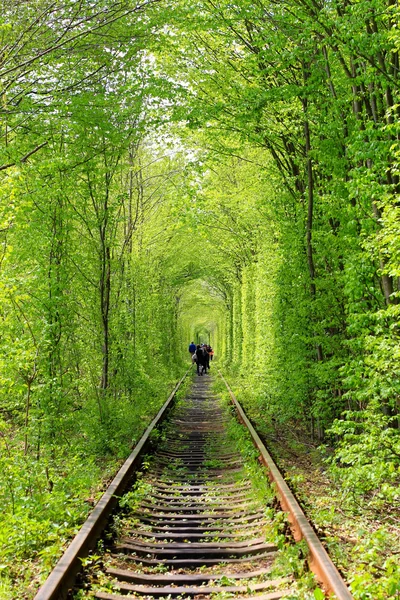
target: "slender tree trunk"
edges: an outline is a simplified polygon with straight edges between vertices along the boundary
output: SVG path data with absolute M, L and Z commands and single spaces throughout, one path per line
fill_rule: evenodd
M 26 382 L 27 384 L 27 391 L 25 411 L 25 419 L 24 424 L 25 428 L 24 443 L 24 455 L 26 456 L 28 452 L 29 443 L 28 442 L 28 433 L 27 428 L 28 430 L 30 412 L 31 400 L 31 387 L 33 379 L 29 377 Z
M 111 259 L 109 246 L 106 246 L 103 257 L 103 268 L 101 284 L 101 307 L 102 317 L 103 339 L 103 358 L 101 384 L 101 389 L 106 390 L 109 385 L 109 365 L 110 351 L 109 322 L 110 301 L 111 289 Z
M 304 132 L 307 170 L 307 207 L 306 230 L 306 247 L 307 261 L 310 279 L 310 290 L 312 301 L 316 299 L 315 268 L 313 246 L 312 240 L 313 226 L 314 202 L 314 182 L 313 167 L 311 155 L 311 144 L 309 123 L 307 115 L 308 103 L 307 98 L 303 98 L 302 101 L 304 116 Z M 323 353 L 321 345 L 316 344 L 317 360 L 323 360 Z M 307 69 L 304 69 L 304 78 L 306 83 L 308 77 Z
M 313 224 L 314 200 L 314 184 L 312 160 L 310 154 L 311 149 L 309 125 L 307 117 L 304 122 L 304 129 L 306 152 L 307 176 L 307 193 L 308 197 L 307 208 L 306 231 L 306 248 L 308 268 L 310 277 L 310 289 L 312 298 L 314 299 L 316 295 L 315 274 L 315 270 L 313 250 L 312 242 Z M 303 100 L 303 104 L 305 114 L 307 109 L 307 100 Z
M 398 298 L 393 298 L 394 286 L 394 282 L 392 277 L 386 274 L 381 274 L 381 283 L 382 289 L 385 299 L 386 305 L 394 304 L 398 304 Z M 379 221 L 381 217 L 380 211 L 375 202 L 372 203 L 373 211 L 375 219 Z M 380 267 L 382 271 L 385 269 L 385 261 L 381 256 L 379 259 Z

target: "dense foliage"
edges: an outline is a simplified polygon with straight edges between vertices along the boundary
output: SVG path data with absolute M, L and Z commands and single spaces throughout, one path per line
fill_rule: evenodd
M 39 557 L 45 571 L 86 511 L 82 498 L 90 499 L 104 466 L 126 455 L 174 381 L 184 371 L 189 338 L 211 341 L 221 362 L 240 387 L 253 420 L 266 430 L 288 423 L 327 445 L 331 471 L 357 505 L 361 496 L 374 506 L 390 510 L 399 502 L 400 447 L 399 424 L 399 173 L 399 7 L 390 0 L 284 0 L 197 1 L 191 2 L 97 0 L 93 2 L 5 0 L 0 21 L 1 138 L 0 195 L 0 496 L 5 516 L 0 541 L 0 595 L 12 599 L 14 586 L 33 578 L 29 563 L 16 585 L 11 561 Z
M 180 74 L 185 73 L 190 85 L 187 123 L 192 130 L 201 131 L 200 145 L 208 150 L 209 167 L 196 202 L 199 222 L 205 224 L 208 238 L 215 236 L 215 252 L 223 252 L 231 280 L 225 286 L 230 313 L 226 327 L 227 359 L 246 382 L 255 416 L 281 420 L 296 419 L 308 426 L 312 436 L 336 445 L 334 464 L 352 468 L 338 470 L 349 486 L 363 492 L 379 490 L 379 500 L 398 501 L 399 461 L 398 300 L 399 296 L 398 259 L 398 65 L 397 6 L 381 2 L 277 3 L 243 1 L 236 5 L 228 2 L 201 2 L 181 14 L 184 24 L 197 22 L 194 31 L 181 26 L 180 36 L 170 36 Z

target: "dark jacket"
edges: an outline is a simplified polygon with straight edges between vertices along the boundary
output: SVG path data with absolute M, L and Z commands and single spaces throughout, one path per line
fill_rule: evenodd
M 205 365 L 206 363 L 206 359 L 202 348 L 198 348 L 197 350 L 196 348 L 196 359 L 198 364 Z

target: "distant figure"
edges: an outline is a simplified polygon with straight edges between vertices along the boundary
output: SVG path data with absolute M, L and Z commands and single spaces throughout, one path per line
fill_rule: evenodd
M 198 375 L 203 375 L 203 373 L 206 373 L 206 361 L 203 349 L 200 345 L 197 345 L 196 352 L 197 372 Z M 200 371 L 201 368 L 201 373 Z
M 214 352 L 211 346 L 209 345 L 208 344 L 207 349 L 209 356 L 211 362 L 213 360 Z
M 196 351 L 196 346 L 193 341 L 190 344 L 188 349 L 191 356 L 192 362 L 192 363 L 196 362 L 194 358 L 194 354 Z
M 210 369 L 210 358 L 208 348 L 209 347 L 205 344 L 203 347 L 204 358 L 205 362 L 206 369 Z

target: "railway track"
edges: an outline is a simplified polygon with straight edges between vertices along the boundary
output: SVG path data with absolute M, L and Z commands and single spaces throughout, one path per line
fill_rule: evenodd
M 189 395 L 175 407 L 161 432 L 155 450 L 150 457 L 145 457 L 135 485 L 123 498 L 124 511 L 114 521 L 114 535 L 96 564 L 85 572 L 81 587 L 68 595 L 72 598 L 96 598 L 100 600 L 124 600 L 130 596 L 143 599 L 162 598 L 254 598 L 264 600 L 314 598 L 312 591 L 306 591 L 299 586 L 295 563 L 292 569 L 285 550 L 277 547 L 278 530 L 283 520 L 271 508 L 274 497 L 266 475 L 260 474 L 254 459 L 245 460 L 230 432 L 234 418 L 210 392 L 208 376 L 196 379 Z M 53 600 L 66 597 L 71 577 L 62 582 L 61 563 L 57 585 L 43 586 L 35 600 Z M 352 599 L 344 583 L 335 588 L 320 577 L 340 600 Z M 311 558 L 316 552 L 311 549 Z M 58 577 L 53 573 L 53 582 Z

